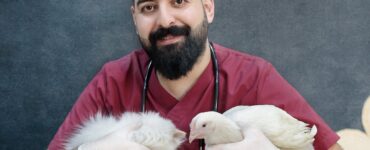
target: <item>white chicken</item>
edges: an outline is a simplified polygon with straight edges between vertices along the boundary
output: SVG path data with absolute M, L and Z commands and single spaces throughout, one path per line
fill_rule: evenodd
M 191 128 L 189 139 L 190 142 L 196 139 L 204 139 L 207 145 L 223 144 L 237 142 L 243 140 L 242 129 L 250 127 L 255 127 L 262 131 L 265 136 L 276 146 L 281 149 L 288 150 L 314 150 L 312 143 L 317 132 L 316 126 L 309 128 L 307 124 L 294 118 L 284 111 L 279 108 L 272 105 L 256 105 L 254 106 L 238 106 L 234 107 L 222 114 L 215 112 L 205 112 L 199 114 L 193 118 L 190 124 L 190 130 Z
M 105 137 L 109 136 L 109 140 L 104 140 L 104 145 L 108 145 L 113 144 L 117 141 L 128 141 L 137 143 L 142 145 L 152 150 L 176 150 L 179 145 L 185 140 L 186 133 L 180 130 L 176 129 L 175 125 L 169 120 L 161 117 L 158 113 L 151 112 L 143 113 L 134 113 L 130 112 L 128 113 L 124 113 L 121 117 L 117 119 L 112 116 L 104 116 L 100 113 L 90 119 L 82 125 L 72 137 L 67 140 L 65 144 L 65 150 L 74 150 L 79 148 L 83 144 L 97 141 Z

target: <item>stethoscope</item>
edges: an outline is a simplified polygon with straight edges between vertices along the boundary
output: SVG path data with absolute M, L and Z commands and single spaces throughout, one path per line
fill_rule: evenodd
M 213 111 L 218 111 L 218 105 L 219 99 L 218 101 L 219 89 L 219 71 L 218 64 L 217 60 L 216 55 L 213 44 L 210 41 L 209 45 L 211 53 L 211 57 L 213 65 L 214 79 L 214 85 L 215 83 L 214 90 Z M 145 112 L 146 108 L 145 106 L 146 102 L 146 95 L 148 88 L 148 84 L 153 67 L 152 66 L 152 62 L 151 59 L 147 67 L 145 75 L 143 88 L 142 91 L 141 108 L 141 112 Z M 204 140 L 200 140 L 199 145 L 200 150 L 204 150 L 205 147 Z

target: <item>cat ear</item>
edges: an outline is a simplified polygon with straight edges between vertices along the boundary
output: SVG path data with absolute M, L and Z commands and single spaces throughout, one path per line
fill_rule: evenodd
M 174 139 L 180 140 L 182 140 L 180 141 L 185 140 L 186 134 L 187 133 L 178 129 L 176 129 L 173 135 Z

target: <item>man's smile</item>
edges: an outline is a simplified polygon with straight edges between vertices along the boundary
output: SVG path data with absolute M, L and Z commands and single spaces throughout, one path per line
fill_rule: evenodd
M 170 35 L 168 35 L 161 39 L 157 40 L 157 46 L 163 46 L 173 44 L 177 42 L 178 42 L 184 38 L 184 36 L 183 35 L 175 36 L 168 34 Z

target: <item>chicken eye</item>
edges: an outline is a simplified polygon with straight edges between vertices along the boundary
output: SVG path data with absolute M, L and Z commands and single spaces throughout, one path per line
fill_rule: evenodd
M 206 127 L 206 124 L 203 124 L 202 126 L 203 128 Z

